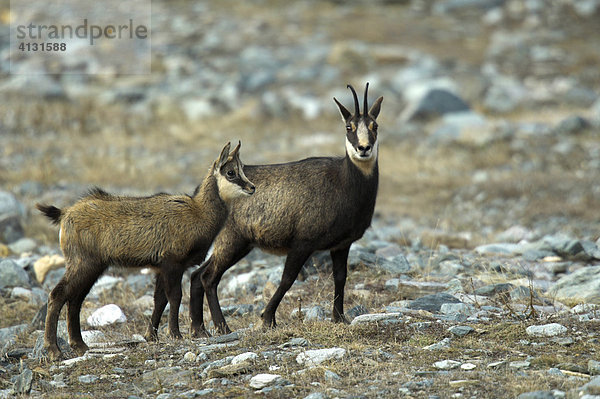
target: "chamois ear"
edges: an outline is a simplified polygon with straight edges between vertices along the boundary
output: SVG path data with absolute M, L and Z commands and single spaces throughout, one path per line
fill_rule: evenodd
M 342 117 L 343 122 L 346 123 L 352 115 L 335 97 L 333 99 L 334 101 L 337 105 Z
M 370 109 L 368 113 L 371 118 L 376 119 L 380 112 L 380 110 L 381 104 L 383 100 L 383 96 L 381 96 L 374 102 Z
M 229 155 L 230 158 L 238 158 L 239 160 L 239 150 L 241 146 L 241 141 L 238 141 L 238 144 L 234 149 Z
M 216 170 L 217 169 L 219 169 L 226 163 L 229 156 L 230 145 L 229 141 L 224 147 L 222 150 L 218 160 L 215 163 Z

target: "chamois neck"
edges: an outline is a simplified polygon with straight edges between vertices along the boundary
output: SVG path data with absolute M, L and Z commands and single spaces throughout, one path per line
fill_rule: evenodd
M 196 190 L 192 198 L 196 202 L 201 204 L 206 209 L 206 207 L 216 207 L 220 209 L 226 210 L 226 204 L 219 195 L 218 186 L 212 167 L 200 186 Z
M 344 160 L 344 168 L 348 173 L 348 177 L 354 179 L 365 181 L 378 181 L 378 158 L 376 157 L 370 161 L 365 162 L 357 161 L 352 160 L 347 151 Z

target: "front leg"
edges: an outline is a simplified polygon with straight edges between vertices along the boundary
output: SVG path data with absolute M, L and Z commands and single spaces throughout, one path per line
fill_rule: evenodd
M 347 274 L 347 262 L 350 246 L 337 250 L 330 251 L 333 265 L 334 290 L 333 321 L 337 323 L 341 322 L 346 324 L 350 324 L 344 315 L 343 307 L 344 299 L 344 291 Z
M 163 279 L 160 273 L 156 275 L 155 283 L 154 300 L 154 307 L 150 322 L 150 323 L 145 334 L 145 339 L 148 341 L 158 341 L 158 329 L 162 315 L 167 303 L 168 303 L 167 298 L 165 291 Z
M 210 333 L 205 328 L 203 313 L 203 305 L 205 292 L 201 277 L 208 264 L 211 262 L 212 257 L 206 261 L 196 270 L 191 274 L 190 289 L 190 303 L 191 333 L 192 337 L 210 337 Z
M 182 296 L 181 283 L 182 278 L 185 268 L 179 265 L 177 265 L 170 268 L 161 267 L 161 275 L 162 277 L 166 295 L 170 306 L 169 319 L 169 333 L 172 338 L 177 339 L 181 339 L 182 337 L 179 327 L 179 310 Z

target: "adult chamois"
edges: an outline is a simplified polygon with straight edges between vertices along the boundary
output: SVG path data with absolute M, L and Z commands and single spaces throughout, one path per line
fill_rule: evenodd
M 314 251 L 329 250 L 333 261 L 334 294 L 333 317 L 334 322 L 346 322 L 343 309 L 344 289 L 347 273 L 347 259 L 351 244 L 362 236 L 371 223 L 375 205 L 378 186 L 378 164 L 377 119 L 383 97 L 379 97 L 369 110 L 367 100 L 368 82 L 364 94 L 363 113 L 360 112 L 358 99 L 354 87 L 347 85 L 353 94 L 355 109 L 353 114 L 334 98 L 343 119 L 346 131 L 346 155 L 342 157 L 316 157 L 289 163 L 265 165 L 244 165 L 244 172 L 256 186 L 256 193 L 252 198 L 242 201 L 232 200 L 229 216 L 223 228 L 215 239 L 213 253 L 201 267 L 192 273 L 190 307 L 192 336 L 208 336 L 203 319 L 203 295 L 206 294 L 213 322 L 220 334 L 230 332 L 221 310 L 217 295 L 217 286 L 224 272 L 245 256 L 255 247 L 278 254 L 287 255 L 280 285 L 262 313 L 263 327 L 276 327 L 275 312 L 280 302 L 295 280 L 302 266 Z
M 170 335 L 175 338 L 181 338 L 178 321 L 181 298 L 181 279 L 186 268 L 203 262 L 212 242 L 223 225 L 228 213 L 228 204 L 235 198 L 252 195 L 256 187 L 246 178 L 239 156 L 240 143 L 230 154 L 229 142 L 192 196 L 160 193 L 149 197 L 135 197 L 115 196 L 96 188 L 69 208 L 61 209 L 52 206 L 37 204 L 37 208 L 54 223 L 60 225 L 60 245 L 65 257 L 66 273 L 50 294 L 45 327 L 45 346 L 53 360 L 61 357 L 61 353 L 57 343 L 57 323 L 63 305 L 67 302 L 67 321 L 70 345 L 78 355 L 85 353 L 88 349 L 81 336 L 80 312 L 83 301 L 96 281 L 109 266 L 136 267 L 150 266 L 157 271 L 154 298 L 154 308 L 146 334 L 148 340 L 156 339 L 160 319 L 168 301 L 170 305 L 169 324 Z

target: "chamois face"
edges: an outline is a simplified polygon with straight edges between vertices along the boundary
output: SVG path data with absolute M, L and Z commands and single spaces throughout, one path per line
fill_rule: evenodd
M 353 94 L 355 105 L 355 113 L 353 114 L 334 98 L 342 116 L 346 130 L 346 152 L 354 164 L 366 175 L 370 175 L 373 169 L 378 153 L 377 130 L 378 126 L 376 120 L 380 110 L 380 107 L 383 97 L 378 98 L 373 105 L 367 112 L 367 101 L 368 83 L 367 83 L 364 96 L 364 107 L 362 115 L 360 112 L 357 95 L 353 87 L 348 85 Z
M 253 183 L 249 181 L 243 171 L 243 165 L 239 157 L 240 142 L 233 151 L 229 153 L 230 144 L 228 143 L 224 148 L 221 153 L 219 160 L 215 162 L 214 171 L 220 196 L 226 203 L 235 198 L 239 197 L 252 195 L 255 191 L 255 187 Z

